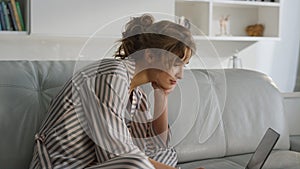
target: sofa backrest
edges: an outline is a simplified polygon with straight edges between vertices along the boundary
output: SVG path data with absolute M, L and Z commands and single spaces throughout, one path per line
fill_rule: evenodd
M 240 154 L 249 153 L 254 152 L 258 144 L 268 127 L 272 127 L 281 134 L 280 139 L 275 148 L 280 149 L 289 149 L 289 135 L 283 109 L 283 100 L 280 93 L 270 78 L 264 74 L 248 70 L 236 69 L 226 69 L 224 70 L 197 70 L 185 71 L 185 75 L 184 79 L 180 81 L 174 92 L 169 95 L 169 106 L 170 126 L 173 132 L 172 143 L 175 147 L 179 156 L 179 161 L 181 162 Z
M 24 168 L 28 168 L 32 157 L 34 141 L 34 135 L 37 131 L 44 117 L 50 101 L 58 92 L 62 86 L 73 73 L 74 62 L 70 61 L 57 62 L 47 61 L 1 61 L 0 64 L 0 137 L 0 168 L 11 169 Z
M 174 92 L 170 94 L 169 106 L 170 124 L 173 135 L 171 140 L 175 147 L 178 153 L 180 162 L 223 156 L 241 153 L 253 152 L 267 127 L 272 127 L 282 134 L 278 144 L 277 148 L 285 149 L 289 148 L 288 133 L 283 113 L 282 100 L 280 94 L 270 79 L 265 75 L 256 72 L 244 70 L 195 70 L 185 72 L 185 78 L 181 80 Z M 27 168 L 31 160 L 34 142 L 34 135 L 38 129 L 44 117 L 51 100 L 58 92 L 66 81 L 71 77 L 74 70 L 74 65 L 78 66 L 78 62 L 70 61 L 0 61 L 0 133 L 1 137 L 0 142 L 0 168 L 12 169 L 19 168 Z M 79 63 L 79 68 L 88 63 Z

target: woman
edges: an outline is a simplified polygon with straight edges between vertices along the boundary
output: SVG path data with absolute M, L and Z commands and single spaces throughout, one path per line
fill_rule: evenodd
M 183 68 L 188 62 L 195 47 L 190 31 L 183 26 L 167 21 L 154 22 L 151 15 L 143 15 L 128 22 L 115 57 L 120 59 L 105 59 L 90 65 L 74 75 L 71 80 L 67 82 L 61 91 L 51 103 L 47 116 L 35 138 L 36 142 L 33 159 L 30 168 L 155 168 L 174 168 L 177 163 L 177 154 L 169 144 L 168 114 L 167 107 L 167 95 L 175 88 L 177 80 L 183 78 Z M 154 113 L 152 117 L 146 95 L 139 86 L 150 82 L 154 90 Z

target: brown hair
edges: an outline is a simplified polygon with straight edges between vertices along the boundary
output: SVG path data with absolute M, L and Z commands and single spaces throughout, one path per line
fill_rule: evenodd
M 125 30 L 122 34 L 123 36 L 121 40 L 118 41 L 122 43 L 121 44 L 116 52 L 115 57 L 117 58 L 124 59 L 136 52 L 140 50 L 152 48 L 156 48 L 168 51 L 178 55 L 181 59 L 184 55 L 186 47 L 187 48 L 192 50 L 193 53 L 196 50 L 194 41 L 191 34 L 190 30 L 180 25 L 170 21 L 161 21 L 154 23 L 154 20 L 152 16 L 148 14 L 144 14 L 143 16 L 137 17 L 132 18 L 125 26 Z

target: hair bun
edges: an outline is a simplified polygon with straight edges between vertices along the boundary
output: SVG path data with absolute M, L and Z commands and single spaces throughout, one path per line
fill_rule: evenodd
M 124 38 L 136 35 L 136 34 L 140 34 L 145 32 L 146 31 L 148 27 L 152 25 L 154 21 L 154 19 L 151 15 L 145 14 L 139 17 L 133 17 L 130 22 L 127 23 L 126 28 L 124 33 L 123 31 L 123 36 Z
M 115 57 L 123 59 L 128 58 L 134 53 L 141 50 L 148 49 L 161 49 L 165 51 L 171 52 L 181 58 L 185 56 L 186 49 L 191 49 L 192 52 L 195 51 L 196 46 L 193 40 L 192 34 L 187 28 L 183 26 L 167 20 L 157 21 L 159 22 L 154 22 L 154 19 L 151 14 L 145 14 L 138 17 L 131 17 L 129 22 L 125 26 L 125 31 L 122 33 L 123 37 L 118 41 L 122 43 L 121 44 L 115 54 Z M 159 54 L 156 55 L 159 56 Z
M 153 24 L 154 20 L 154 18 L 152 16 L 145 14 L 143 15 L 139 18 L 140 20 L 141 25 L 145 26 L 143 27 L 148 27 Z

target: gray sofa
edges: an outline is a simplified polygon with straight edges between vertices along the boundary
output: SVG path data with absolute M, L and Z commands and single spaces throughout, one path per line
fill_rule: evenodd
M 300 143 L 300 126 L 295 119 L 300 117 L 299 105 L 300 101 L 299 96 L 284 98 L 270 78 L 263 74 L 252 71 L 235 69 L 227 70 L 185 70 L 185 76 L 174 92 L 169 95 L 169 102 L 170 126 L 173 132 L 171 141 L 179 155 L 179 163 L 182 168 L 194 168 L 202 166 L 208 169 L 243 169 L 254 151 L 267 128 L 271 127 L 280 133 L 281 137 L 266 163 L 264 168 L 275 169 L 300 169 Z M 68 78 L 72 76 L 76 62 L 70 61 L 0 61 L 0 68 L 0 168 L 11 169 L 27 169 L 31 159 L 34 142 L 34 134 L 39 128 L 51 99 L 56 95 Z

